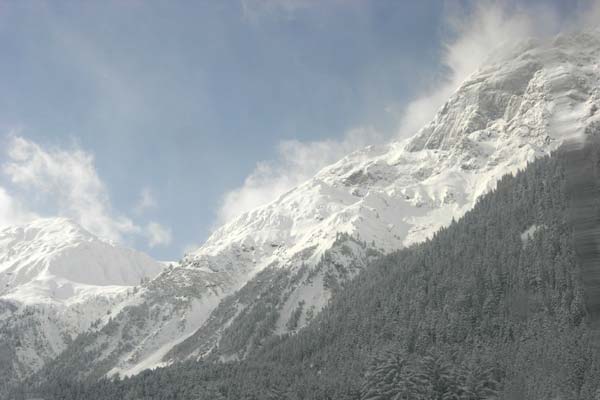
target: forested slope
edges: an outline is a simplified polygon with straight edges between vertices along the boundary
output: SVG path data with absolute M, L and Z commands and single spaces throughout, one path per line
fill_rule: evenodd
M 94 382 L 73 382 L 62 379 L 59 373 L 36 377 L 31 383 L 44 398 L 59 399 L 457 399 L 600 399 L 600 346 L 598 337 L 590 327 L 581 272 L 574 249 L 565 168 L 567 157 L 559 153 L 552 157 L 538 160 L 516 176 L 503 178 L 495 191 L 482 197 L 474 209 L 426 242 L 394 253 L 375 262 L 346 285 L 308 327 L 296 334 L 271 338 L 255 348 L 244 361 L 223 363 L 210 360 L 177 364 L 126 379 Z M 600 162 L 600 145 L 594 144 L 586 148 L 596 183 Z M 596 218 L 600 209 L 593 209 Z

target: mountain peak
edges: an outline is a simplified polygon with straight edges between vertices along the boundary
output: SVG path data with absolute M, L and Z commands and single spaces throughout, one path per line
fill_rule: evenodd
M 97 239 L 97 238 L 74 221 L 68 218 L 60 217 L 52 218 L 39 218 L 24 224 L 6 227 L 0 231 L 0 247 L 5 245 L 5 240 L 9 239 L 36 242 L 36 241 L 60 244 L 71 243 L 75 241 L 87 241 Z
M 21 225 L 8 227 L 0 230 L 0 304 L 1 324 L 4 332 L 18 331 L 21 345 L 15 349 L 14 365 L 17 370 L 30 372 L 38 369 L 49 359 L 55 356 L 67 346 L 68 338 L 74 339 L 78 334 L 89 329 L 95 321 L 99 321 L 118 304 L 126 300 L 133 285 L 139 284 L 142 278 L 155 276 L 163 269 L 163 265 L 153 260 L 145 254 L 101 240 L 70 219 L 64 218 L 40 218 Z M 7 346 L 7 336 L 0 335 L 0 345 Z
M 119 246 L 98 238 L 73 221 L 67 218 L 41 218 L 22 225 L 7 227 L 0 231 L 0 296 L 27 302 L 64 301 L 76 301 L 78 294 L 91 295 L 99 294 L 109 290 L 113 291 L 119 287 L 127 287 L 138 284 L 142 278 L 156 276 L 162 269 L 162 265 L 141 252 Z
M 598 70 L 597 61 L 600 56 L 600 34 L 593 32 L 564 34 L 545 42 L 532 40 L 513 46 L 507 51 L 499 52 L 467 79 L 442 107 L 430 123 L 423 127 L 407 144 L 408 151 L 435 150 L 447 151 L 457 146 L 468 145 L 474 133 L 483 132 L 490 135 L 496 132 L 505 135 L 520 137 L 526 136 L 528 141 L 543 147 L 545 142 L 561 142 L 567 134 L 575 134 L 579 132 L 566 132 L 550 120 L 551 115 L 581 113 L 579 119 L 584 118 L 598 98 Z
M 313 249 L 309 262 L 314 264 L 332 242 L 337 232 L 349 233 L 367 242 L 375 241 L 385 251 L 425 239 L 471 207 L 479 196 L 495 187 L 496 181 L 504 175 L 525 167 L 528 162 L 557 148 L 564 140 L 582 136 L 587 126 L 598 118 L 600 72 L 597 62 L 600 57 L 600 38 L 596 32 L 559 35 L 551 41 L 529 40 L 499 52 L 464 82 L 426 126 L 409 139 L 356 152 L 319 172 L 316 176 L 273 202 L 242 215 L 215 231 L 203 246 L 185 258 L 184 263 L 212 271 L 225 271 L 251 274 L 269 265 L 287 265 L 307 248 Z

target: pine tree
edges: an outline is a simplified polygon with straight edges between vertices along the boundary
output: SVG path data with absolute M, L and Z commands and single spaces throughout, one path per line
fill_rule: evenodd
M 406 358 L 403 352 L 393 351 L 381 357 L 376 357 L 373 361 L 369 370 L 366 375 L 361 394 L 361 400 L 410 400 L 418 398 L 414 381 L 414 377 Z

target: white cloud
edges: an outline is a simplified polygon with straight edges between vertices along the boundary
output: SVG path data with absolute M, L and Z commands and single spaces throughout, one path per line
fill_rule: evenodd
M 151 189 L 146 187 L 141 190 L 138 202 L 137 203 L 134 208 L 134 212 L 139 215 L 149 210 L 157 208 L 158 204 L 156 199 Z
M 172 238 L 171 229 L 152 221 L 142 228 L 126 216 L 120 215 L 113 210 L 106 186 L 97 173 L 92 155 L 77 147 L 66 150 L 58 148 L 46 149 L 35 143 L 20 136 L 13 135 L 8 138 L 7 154 L 8 159 L 1 168 L 16 190 L 24 195 L 17 197 L 8 193 L 4 188 L 0 187 L 0 226 L 21 223 L 36 218 L 37 214 L 29 210 L 36 207 L 32 199 L 40 200 L 46 206 L 53 205 L 56 209 L 52 211 L 56 215 L 71 218 L 89 231 L 103 238 L 122 243 L 125 236 L 141 236 L 147 239 L 149 247 L 171 244 Z M 158 205 L 150 189 L 142 189 L 136 209 L 142 212 Z
M 37 215 L 29 211 L 17 200 L 10 195 L 4 188 L 0 187 L 0 228 L 8 226 L 27 222 L 37 217 Z
M 441 79 L 434 80 L 430 85 L 434 89 L 410 102 L 404 111 L 398 133 L 399 137 L 406 137 L 414 134 L 435 115 L 437 111 L 466 78 L 475 71 L 490 55 L 498 56 L 513 45 L 527 38 L 557 33 L 559 29 L 559 20 L 554 10 L 548 7 L 540 8 L 523 8 L 504 2 L 485 1 L 474 4 L 474 9 L 448 8 L 447 26 L 450 39 L 444 46 L 444 53 L 441 61 L 446 68 L 447 74 Z
M 284 141 L 279 144 L 277 160 L 259 162 L 252 173 L 245 180 L 242 186 L 225 194 L 223 201 L 218 213 L 218 224 L 222 224 L 243 213 L 274 200 L 282 194 L 294 187 L 307 180 L 325 166 L 334 162 L 351 152 L 355 150 L 380 141 L 382 139 L 381 135 L 370 129 L 363 128 L 350 131 L 340 141 L 331 139 L 304 143 L 296 140 Z
M 154 222 L 150 222 L 146 227 L 146 232 L 148 239 L 148 245 L 151 247 L 161 246 L 165 246 L 170 244 L 172 240 L 172 234 L 171 229 L 163 226 L 158 223 Z
M 31 194 L 56 204 L 59 214 L 73 219 L 91 232 L 107 239 L 121 241 L 123 234 L 139 233 L 140 229 L 129 218 L 112 214 L 108 193 L 104 184 L 100 179 L 95 169 L 93 156 L 78 148 L 69 150 L 57 149 L 45 150 L 37 144 L 22 137 L 13 136 L 9 139 L 8 152 L 8 160 L 3 167 L 3 171 L 9 178 L 14 186 Z

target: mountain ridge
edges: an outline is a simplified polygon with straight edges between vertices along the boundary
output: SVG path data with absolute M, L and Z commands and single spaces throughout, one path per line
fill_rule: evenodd
M 328 248 L 337 233 L 357 234 L 360 239 L 370 243 L 373 239 L 384 251 L 423 240 L 471 207 L 479 196 L 493 188 L 500 177 L 523 168 L 531 161 L 556 149 L 565 140 L 583 136 L 586 126 L 598 123 L 597 109 L 600 96 L 598 85 L 600 73 L 596 60 L 600 54 L 600 33 L 563 35 L 548 43 L 529 41 L 516 52 L 509 53 L 509 62 L 502 58 L 474 73 L 461 85 L 431 121 L 414 136 L 402 141 L 380 146 L 371 146 L 358 151 L 323 169 L 312 179 L 283 195 L 271 203 L 242 215 L 215 232 L 200 249 L 184 258 L 184 262 L 210 266 L 215 264 L 214 256 L 228 246 L 254 249 L 252 264 L 272 265 L 274 255 L 284 260 L 315 243 L 325 243 L 324 248 Z M 431 212 L 438 221 L 426 220 L 426 212 Z M 319 259 L 317 250 L 312 260 Z M 386 223 L 374 222 L 386 218 Z
M 494 188 L 502 176 L 515 173 L 536 159 L 549 154 L 567 140 L 581 140 L 589 130 L 600 125 L 600 66 L 600 32 L 559 35 L 548 43 L 529 40 L 489 62 L 471 75 L 450 97 L 428 124 L 410 138 L 360 150 L 321 170 L 312 178 L 270 203 L 241 215 L 215 231 L 201 247 L 138 288 L 128 299 L 113 310 L 110 321 L 74 343 L 60 362 L 67 364 L 82 351 L 95 361 L 88 370 L 76 372 L 99 378 L 107 374 L 135 374 L 143 369 L 166 365 L 183 359 L 204 357 L 216 349 L 219 357 L 243 358 L 250 347 L 269 337 L 299 330 L 326 305 L 337 289 L 354 276 L 348 260 L 361 260 L 356 269 L 362 268 L 369 252 L 384 254 L 425 240 L 473 207 L 477 199 Z M 277 282 L 283 285 L 271 299 L 267 289 Z M 244 326 L 247 337 L 235 337 L 234 330 Z M 231 346 L 219 346 L 223 337 Z M 338 242 L 341 233 L 346 241 Z
M 103 325 L 111 312 L 117 312 L 122 303 L 127 301 L 135 287 L 143 280 L 152 278 L 164 269 L 162 265 L 141 252 L 121 247 L 98 238 L 73 221 L 65 218 L 42 218 L 24 224 L 0 229 L 0 345 L 11 351 L 0 355 L 0 375 L 10 382 L 13 379 L 30 375 L 59 354 L 80 334 Z
M 565 146 L 550 155 L 537 160 L 515 175 L 505 175 L 494 190 L 477 199 L 476 205 L 461 218 L 436 232 L 433 238 L 383 256 L 361 269 L 304 330 L 268 337 L 241 360 L 206 358 L 181 362 L 125 379 L 77 380 L 64 373 L 74 369 L 71 364 L 56 365 L 30 381 L 36 393 L 58 399 L 110 399 L 121 398 L 176 399 L 378 399 L 401 398 L 430 399 L 595 399 L 600 393 L 600 349 L 587 291 L 587 281 L 581 277 L 585 270 L 578 253 L 578 222 L 572 219 L 573 210 L 581 210 L 581 204 L 571 202 L 582 194 L 581 185 L 573 185 L 570 168 L 584 169 L 589 192 L 596 193 L 600 183 L 600 125 L 590 131 L 594 140 L 582 147 Z M 283 287 L 279 284 L 285 270 L 268 268 L 257 275 L 266 286 L 260 308 L 266 307 Z M 585 204 L 585 214 L 599 215 L 600 203 Z M 250 300 L 257 294 L 248 287 L 241 290 Z M 220 341 L 227 346 L 240 336 Z M 339 235 L 339 242 L 346 242 L 348 235 Z
M 99 239 L 71 220 L 64 218 L 48 218 L 35 220 L 27 224 L 6 228 L 0 231 L 0 296 L 13 299 L 25 303 L 31 303 L 49 301 L 66 301 L 74 299 L 73 287 L 97 287 L 101 293 L 101 287 L 118 286 L 133 286 L 140 283 L 143 278 L 152 278 L 162 270 L 161 265 L 142 253 L 130 249 L 118 247 L 113 243 Z M 39 296 L 30 298 L 21 295 L 25 287 L 37 285 L 40 290 Z M 70 286 L 70 290 L 59 293 L 56 286 L 52 288 L 43 288 L 45 284 L 51 286 L 60 282 L 63 286 Z

